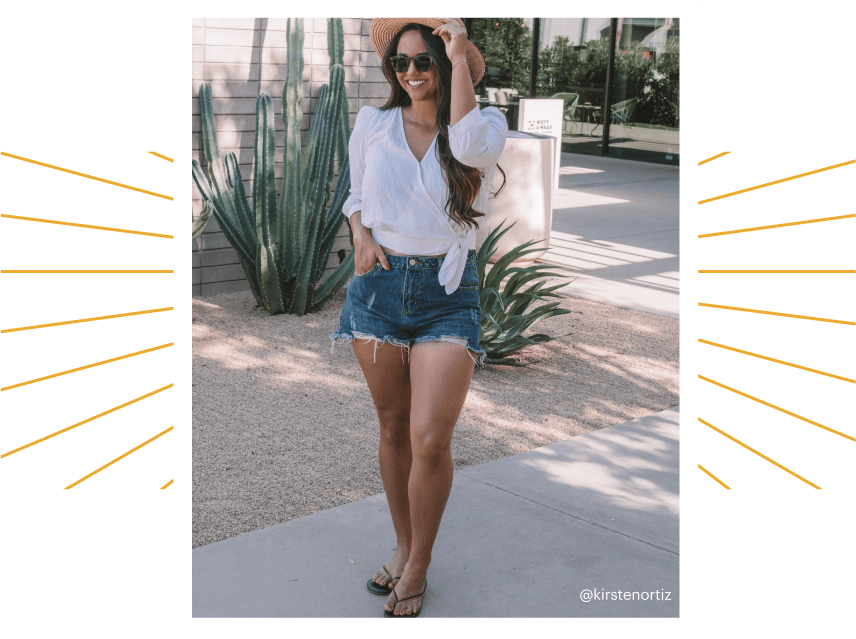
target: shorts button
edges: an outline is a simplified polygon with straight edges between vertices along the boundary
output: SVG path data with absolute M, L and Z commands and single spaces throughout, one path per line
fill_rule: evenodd
M 411 258 L 410 263 L 411 266 L 416 265 L 416 260 Z

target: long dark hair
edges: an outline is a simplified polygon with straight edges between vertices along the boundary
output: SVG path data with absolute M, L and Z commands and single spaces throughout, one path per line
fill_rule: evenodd
M 471 208 L 480 189 L 485 174 L 477 168 L 461 164 L 451 153 L 448 138 L 448 127 L 450 122 L 452 64 L 446 54 L 444 40 L 438 35 L 433 35 L 431 28 L 420 24 L 408 23 L 391 40 L 383 57 L 382 70 L 391 87 L 391 93 L 386 103 L 379 109 L 384 110 L 410 105 L 411 98 L 398 81 L 396 74 L 389 62 L 389 58 L 397 55 L 398 42 L 404 32 L 415 29 L 419 32 L 437 71 L 438 85 L 436 124 L 439 132 L 435 149 L 438 161 L 443 171 L 449 194 L 444 208 L 451 219 L 463 225 L 480 228 L 474 218 L 481 217 L 486 214 Z M 494 195 L 498 195 L 505 187 L 505 173 L 497 163 L 497 167 L 503 176 L 503 184 Z

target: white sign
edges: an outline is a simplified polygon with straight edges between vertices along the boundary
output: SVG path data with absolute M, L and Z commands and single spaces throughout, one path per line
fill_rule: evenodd
M 561 160 L 561 147 L 564 101 L 560 99 L 535 99 L 521 99 L 518 114 L 518 130 L 553 137 L 556 141 L 554 146 L 555 158 L 553 165 L 553 189 L 558 188 L 559 167 Z

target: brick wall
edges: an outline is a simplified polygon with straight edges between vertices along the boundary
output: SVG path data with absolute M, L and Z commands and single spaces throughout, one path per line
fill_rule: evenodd
M 282 156 L 284 130 L 281 119 L 281 98 L 286 76 L 286 18 L 195 18 L 193 22 L 193 84 L 192 95 L 193 157 L 207 170 L 202 151 L 198 93 L 202 82 L 210 83 L 215 123 L 222 153 L 234 152 L 237 156 L 246 191 L 252 205 L 252 179 L 255 130 L 255 102 L 261 92 L 271 96 L 275 117 L 275 173 L 278 196 L 283 173 Z M 371 18 L 343 18 L 345 83 L 349 104 L 349 125 L 353 127 L 358 109 L 367 104 L 381 106 L 386 100 L 389 90 L 368 36 Z M 245 290 L 249 287 L 235 251 L 231 247 L 212 216 L 202 234 L 193 241 L 193 295 L 201 296 Z M 329 58 L 327 50 L 327 18 L 302 18 L 304 27 L 303 118 L 301 125 L 301 143 L 305 145 L 321 85 L 329 82 Z M 338 249 L 350 250 L 347 226 L 343 221 L 327 263 L 325 277 L 339 264 Z M 188 174 L 193 196 L 193 220 L 201 214 L 202 199 Z M 333 189 L 338 176 L 338 168 L 334 172 Z

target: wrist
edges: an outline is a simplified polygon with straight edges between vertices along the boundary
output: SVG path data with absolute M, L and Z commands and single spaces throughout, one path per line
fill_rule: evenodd
M 372 237 L 370 229 L 366 227 L 361 224 L 355 225 L 352 228 L 353 235 L 355 240 L 363 240 Z
M 455 66 L 462 62 L 465 64 L 463 65 L 468 67 L 468 61 L 466 57 L 462 57 L 457 59 L 451 60 L 453 70 Z

